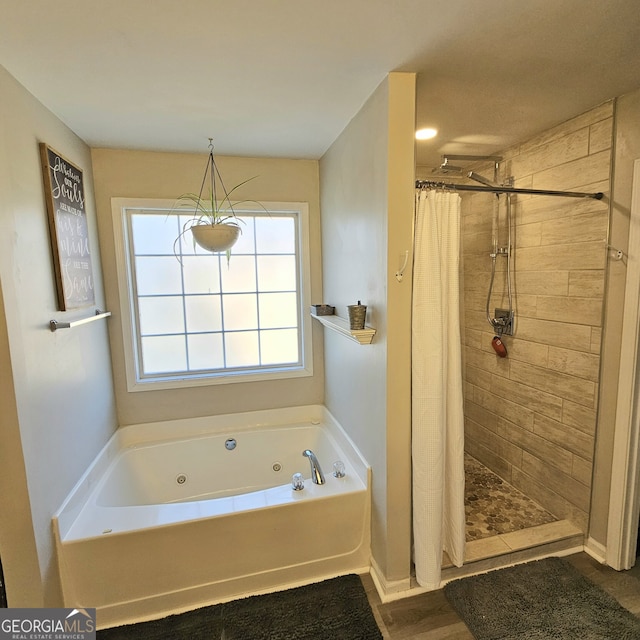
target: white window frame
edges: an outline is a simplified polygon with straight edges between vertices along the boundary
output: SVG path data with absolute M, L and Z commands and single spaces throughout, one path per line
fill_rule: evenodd
M 267 368 L 253 371 L 209 373 L 182 375 L 168 375 L 162 378 L 147 379 L 140 376 L 136 329 L 134 294 L 131 286 L 133 275 L 127 238 L 128 234 L 127 211 L 154 210 L 170 212 L 175 205 L 175 200 L 140 198 L 112 198 L 111 202 L 118 285 L 127 388 L 132 392 L 196 387 L 243 382 L 305 377 L 313 375 L 312 329 L 310 313 L 311 282 L 308 202 L 261 202 L 268 212 L 294 213 L 297 217 L 299 262 L 298 288 L 300 293 L 299 328 L 301 335 L 301 366 L 293 367 L 288 366 Z M 263 212 L 263 208 L 242 205 L 242 212 Z M 231 268 L 234 260 L 231 255 Z

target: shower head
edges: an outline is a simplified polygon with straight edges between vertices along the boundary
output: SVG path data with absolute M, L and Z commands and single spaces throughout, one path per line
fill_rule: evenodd
M 475 181 L 490 187 L 494 187 L 498 186 L 493 182 L 481 175 L 473 171 L 467 173 L 467 177 Z
M 447 175 L 451 174 L 462 175 L 462 168 L 457 166 L 449 165 L 442 165 L 438 167 L 433 169 L 432 168 L 432 173 L 442 175 Z
M 461 167 L 449 164 L 448 157 L 443 155 L 441 165 L 438 167 L 433 169 L 431 173 L 449 174 L 453 173 L 457 174 L 461 174 L 463 170 Z

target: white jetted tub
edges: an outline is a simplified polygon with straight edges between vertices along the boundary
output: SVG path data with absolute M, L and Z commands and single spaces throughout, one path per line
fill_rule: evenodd
M 66 607 L 97 607 L 99 627 L 156 617 L 185 609 L 352 572 L 368 571 L 370 551 L 370 468 L 330 413 L 322 406 L 303 407 L 122 427 L 116 432 L 55 515 L 53 521 L 64 601 Z M 302 453 L 309 448 L 314 452 L 324 472 L 325 484 L 312 483 L 310 462 Z M 293 473 L 304 475 L 304 490 L 294 491 L 290 483 Z M 334 477 L 332 464 L 338 460 L 345 464 L 346 476 Z

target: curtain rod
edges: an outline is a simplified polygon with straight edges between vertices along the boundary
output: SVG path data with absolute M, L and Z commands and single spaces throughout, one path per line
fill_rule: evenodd
M 433 188 L 450 189 L 456 191 L 469 191 L 495 193 L 528 194 L 558 196 L 580 198 L 591 198 L 601 200 L 605 195 L 601 192 L 594 193 L 561 191 L 506 187 L 500 186 L 495 187 L 468 185 L 449 183 L 427 180 L 416 180 L 416 188 Z

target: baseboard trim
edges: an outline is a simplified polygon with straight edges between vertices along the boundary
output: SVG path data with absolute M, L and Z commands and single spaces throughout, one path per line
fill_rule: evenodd
M 606 551 L 607 551 L 606 547 L 591 537 L 588 537 L 585 543 L 584 548 L 585 553 L 586 553 L 594 559 L 601 564 L 606 565 Z
M 405 579 L 394 581 L 388 581 L 374 558 L 371 558 L 370 574 L 371 576 L 381 601 L 385 603 L 405 596 L 400 594 L 404 594 L 411 589 L 411 577 Z

